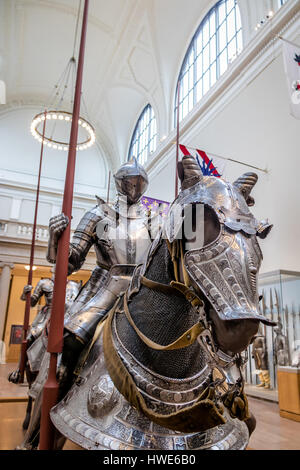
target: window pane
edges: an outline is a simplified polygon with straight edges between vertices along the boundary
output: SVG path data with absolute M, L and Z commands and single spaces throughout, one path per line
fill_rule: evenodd
M 227 15 L 234 7 L 234 5 L 235 1 L 233 0 L 226 0 L 227 8 Z
M 188 74 L 187 72 L 183 78 L 183 97 L 185 97 L 187 95 L 188 91 Z
M 157 118 L 153 117 L 153 124 L 154 122 L 153 131 L 153 135 L 155 139 L 156 142 L 157 130 L 157 124 L 156 119 Z
M 219 20 L 219 24 L 221 24 L 224 20 L 226 16 L 225 1 L 224 2 L 220 4 L 218 11 Z
M 181 80 L 181 92 L 180 109 L 179 114 L 180 118 L 185 117 L 192 108 L 215 83 L 226 70 L 230 61 L 234 60 L 237 54 L 241 52 L 243 46 L 241 18 L 239 8 L 236 0 L 221 0 L 215 4 L 200 25 L 194 38 L 187 51 L 180 74 Z M 176 96 L 175 107 L 177 104 L 177 98 Z
M 227 22 L 227 36 L 228 42 L 233 38 L 236 32 L 235 25 L 235 13 L 233 9 L 232 11 L 228 17 Z
M 196 69 L 196 73 L 197 75 L 196 80 L 199 80 L 202 76 L 203 72 L 202 61 L 202 54 L 200 54 L 197 59 Z
M 226 32 L 226 22 L 224 22 L 220 28 L 219 31 L 219 51 L 223 51 L 223 50 L 226 46 L 227 41 Z
M 147 159 L 149 153 L 155 151 L 156 147 L 156 135 L 157 131 L 156 126 L 156 121 L 153 110 L 150 105 L 146 105 L 148 106 L 144 109 L 139 118 L 134 131 L 128 155 L 129 160 L 134 156 L 143 164 Z
M 205 46 L 207 43 L 209 39 L 209 23 L 207 19 L 206 21 L 203 28 L 203 45 Z
M 183 118 L 183 102 L 181 106 L 180 107 L 179 118 L 180 122 Z
M 215 34 L 216 30 L 216 15 L 214 11 L 210 16 L 210 37 L 211 37 Z
M 228 61 L 230 62 L 234 57 L 237 51 L 236 46 L 236 40 L 235 38 L 229 43 L 228 48 Z
M 237 30 L 238 32 L 241 28 L 242 27 L 241 22 L 241 17 L 239 9 L 236 9 L 236 24 Z
M 210 86 L 213 86 L 214 84 L 217 80 L 217 75 L 216 62 L 214 62 L 211 67 L 210 72 Z
M 204 48 L 203 53 L 203 71 L 206 71 L 208 69 L 209 65 L 209 45 L 208 45 Z
M 227 60 L 227 50 L 225 49 L 221 54 L 219 59 L 220 63 L 220 75 L 222 75 L 226 70 L 228 65 Z
M 188 107 L 189 111 L 191 111 L 193 107 L 194 103 L 193 102 L 193 95 L 194 95 L 193 91 L 191 92 L 190 93 L 188 99 L 188 104 L 189 102 Z
M 238 52 L 241 52 L 243 48 L 243 42 L 242 35 L 242 31 L 240 31 L 237 35 L 237 42 Z
M 203 95 L 203 91 L 202 88 L 203 84 L 202 80 L 199 80 L 199 81 L 196 86 L 196 100 L 197 102 L 201 99 Z
M 190 55 L 189 53 L 187 64 L 187 68 L 189 68 L 192 64 L 194 61 L 194 51 L 192 48 Z
M 191 90 L 193 88 L 194 84 L 194 67 L 192 66 L 189 71 L 189 90 Z
M 202 50 L 202 31 L 200 31 L 197 37 L 196 42 L 196 47 L 197 55 L 199 55 L 199 54 Z
M 210 76 L 209 71 L 207 71 L 204 76 L 203 79 L 203 94 L 207 93 L 208 89 L 209 91 L 210 85 Z
M 210 62 L 212 63 L 216 58 L 216 37 L 215 35 L 211 38 L 210 45 Z
M 188 113 L 188 98 L 185 98 L 183 102 L 183 119 Z

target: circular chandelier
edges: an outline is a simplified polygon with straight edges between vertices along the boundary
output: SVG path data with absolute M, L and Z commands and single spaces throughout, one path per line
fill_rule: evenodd
M 56 138 L 44 135 L 44 139 L 42 133 L 39 129 L 39 127 L 43 121 L 47 120 L 54 122 L 66 122 L 70 124 L 72 123 L 72 113 L 66 111 L 52 110 L 50 111 L 42 112 L 36 115 L 33 119 L 31 123 L 31 132 L 34 138 L 38 140 L 41 144 L 42 142 L 50 148 L 57 150 L 68 151 L 69 149 L 69 143 Z M 77 143 L 76 150 L 84 150 L 90 147 L 94 144 L 96 140 L 95 131 L 91 124 L 84 118 L 80 117 L 78 121 L 78 125 L 87 133 L 84 139 Z
M 73 107 L 74 103 L 75 77 L 76 77 L 77 65 L 75 55 L 77 41 L 78 27 L 81 5 L 80 1 L 77 18 L 74 42 L 73 53 L 67 64 L 61 76 L 55 85 L 54 89 L 46 106 L 45 107 L 46 111 L 41 112 L 32 119 L 30 129 L 34 138 L 45 145 L 55 150 L 65 151 L 69 151 L 69 143 L 67 140 L 68 133 L 66 128 L 66 124 L 71 126 L 73 115 L 70 111 Z M 80 128 L 79 141 L 77 143 L 76 150 L 84 150 L 92 146 L 96 141 L 95 131 L 92 125 L 85 118 L 80 117 L 78 121 Z M 45 135 L 43 135 L 42 129 L 45 119 L 47 122 Z M 86 108 L 82 92 L 81 97 L 81 104 Z M 84 115 L 88 116 L 87 108 Z

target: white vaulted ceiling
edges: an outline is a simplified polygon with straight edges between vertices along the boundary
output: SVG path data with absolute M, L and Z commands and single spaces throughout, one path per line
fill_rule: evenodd
M 160 136 L 168 133 L 172 125 L 169 111 L 180 66 L 188 44 L 200 20 L 213 2 L 208 0 L 188 0 L 188 3 L 180 0 L 90 0 L 88 29 L 84 75 L 83 93 L 90 119 L 96 128 L 97 138 L 107 161 L 108 168 L 116 169 L 120 163 L 126 159 L 130 138 L 138 116 L 145 105 L 150 102 L 154 109 L 158 120 L 158 127 Z M 7 85 L 7 105 L 42 105 L 47 102 L 54 86 L 72 55 L 77 12 L 80 0 L 0 0 L 1 25 L 0 32 L 0 78 L 4 78 Z

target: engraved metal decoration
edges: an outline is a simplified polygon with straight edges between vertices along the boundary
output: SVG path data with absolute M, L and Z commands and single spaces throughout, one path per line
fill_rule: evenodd
M 57 405 L 51 410 L 51 418 L 58 430 L 66 437 L 86 449 L 93 450 L 134 450 L 138 449 L 149 450 L 226 450 L 245 449 L 249 438 L 247 426 L 238 420 L 233 420 L 226 414 L 227 421 L 224 425 L 213 428 L 205 432 L 184 434 L 167 429 L 152 422 L 134 409 L 114 387 L 115 398 L 113 411 L 105 408 L 99 403 L 99 409 L 93 409 L 91 414 L 88 403 L 92 388 L 100 381 L 103 394 L 112 396 L 111 381 L 103 360 L 102 337 L 94 346 L 97 351 L 97 360 L 91 364 L 87 364 L 83 374 L 83 380 L 73 386 L 68 395 Z M 173 380 L 161 377 L 138 363 L 120 342 L 115 335 L 113 339 L 119 342 L 121 356 L 130 370 L 141 392 L 149 405 L 165 413 L 191 403 L 195 400 L 205 384 L 210 372 L 206 365 L 196 377 L 179 380 Z M 95 419 L 95 413 L 101 414 L 102 419 Z
M 88 410 L 91 415 L 95 417 L 101 418 L 105 416 L 105 414 L 110 413 L 118 402 L 118 395 L 116 390 L 111 379 L 107 376 L 103 376 L 97 384 L 93 385 L 89 391 L 88 396 Z

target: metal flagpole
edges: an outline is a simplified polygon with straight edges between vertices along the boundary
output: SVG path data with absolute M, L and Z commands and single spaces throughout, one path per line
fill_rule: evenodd
M 43 156 L 44 145 L 44 141 L 46 122 L 46 115 L 47 111 L 45 109 L 45 119 L 43 125 L 43 137 L 41 145 L 39 168 L 36 198 L 35 206 L 34 219 L 32 233 L 32 237 L 30 257 L 30 268 L 29 268 L 27 284 L 32 286 L 32 272 L 34 257 L 35 240 L 36 236 L 37 214 L 38 210 L 39 198 L 40 186 L 41 172 Z M 21 348 L 21 353 L 19 366 L 20 376 L 19 383 L 24 383 L 24 374 L 26 361 L 27 349 L 27 332 L 29 327 L 29 323 L 31 303 L 31 292 L 26 292 L 26 300 L 24 316 L 23 329 L 23 336 Z
M 298 48 L 300 47 L 300 45 L 299 45 L 288 40 L 279 35 L 277 37 L 283 41 L 286 42 L 295 47 Z
M 79 118 L 82 84 L 83 69 L 88 13 L 89 0 L 85 0 L 84 7 L 79 55 L 72 122 L 64 192 L 62 211 L 69 219 L 69 224 L 59 239 L 58 243 L 55 276 L 52 307 L 49 332 L 48 345 L 47 349 L 50 354 L 50 361 L 48 378 L 43 390 L 43 396 L 41 420 L 40 443 L 39 450 L 45 450 L 52 449 L 54 444 L 54 428 L 50 418 L 50 410 L 57 402 L 59 389 L 59 385 L 56 379 L 57 359 L 57 354 L 62 351 L 63 341 L 64 316 L 66 284 L 68 269 L 68 261 L 70 234 L 70 228 L 74 182 L 76 155 L 76 150 L 78 134 L 78 122 Z
M 257 167 L 250 164 L 233 159 L 229 157 L 225 157 L 220 155 L 214 154 L 203 149 L 200 150 L 204 151 L 213 157 L 224 160 L 233 162 L 245 166 L 258 170 L 267 174 L 268 174 L 268 170 Z M 190 146 L 186 146 L 187 149 L 195 150 L 196 151 L 200 149 L 198 149 Z M 176 143 L 174 140 L 173 144 L 177 144 L 177 140 Z

